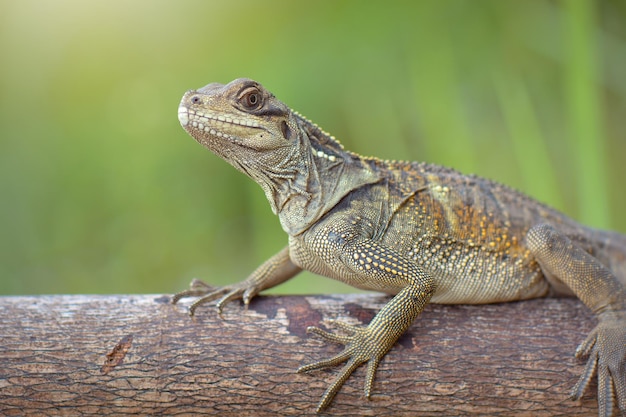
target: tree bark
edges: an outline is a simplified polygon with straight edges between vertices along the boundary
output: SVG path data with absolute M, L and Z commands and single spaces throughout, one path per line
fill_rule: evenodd
M 202 306 L 191 319 L 183 305 L 170 305 L 168 296 L 66 296 L 0 297 L 0 415 L 201 415 L 240 416 L 314 415 L 319 399 L 339 369 L 296 374 L 298 366 L 329 357 L 343 349 L 306 335 L 306 328 L 335 319 L 366 324 L 389 298 L 375 295 L 273 296 L 255 298 L 246 312 L 236 302 L 228 305 L 221 319 L 213 308 Z M 474 306 L 429 306 L 380 364 L 371 400 L 362 397 L 365 367 L 359 368 L 343 387 L 325 414 L 337 416 L 466 415 L 588 416 L 597 415 L 595 385 L 580 403 L 567 398 L 585 364 L 572 356 L 577 345 L 594 326 L 593 316 L 575 299 L 542 299 L 514 303 Z

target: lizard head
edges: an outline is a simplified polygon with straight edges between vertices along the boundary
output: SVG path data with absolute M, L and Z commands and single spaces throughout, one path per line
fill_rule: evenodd
M 179 107 L 178 115 L 180 123 L 187 132 L 201 144 L 231 163 L 237 163 L 244 155 L 249 158 L 293 145 L 290 141 L 296 128 L 296 120 L 290 120 L 291 111 L 258 83 L 248 79 L 237 79 L 226 85 L 215 83 L 210 84 L 197 90 L 190 90 L 184 96 Z
M 187 91 L 184 95 L 178 109 L 178 118 L 183 128 L 198 142 L 256 181 L 263 188 L 275 214 L 279 213 L 286 202 L 294 192 L 307 193 L 294 185 L 298 178 L 309 176 L 305 157 L 308 152 L 303 150 L 306 146 L 303 142 L 304 136 L 299 133 L 297 115 L 254 80 L 241 78 L 226 84 L 213 83 L 199 89 Z
M 349 191 L 365 183 L 376 181 L 377 177 L 354 155 L 345 152 L 339 142 L 306 119 L 294 112 L 258 83 L 249 79 L 237 79 L 228 84 L 213 83 L 199 89 L 186 92 L 179 106 L 178 117 L 183 128 L 198 142 L 256 181 L 263 189 L 274 213 L 279 215 L 283 228 L 289 233 L 299 233 L 318 218 Z M 350 164 L 350 175 L 342 175 Z

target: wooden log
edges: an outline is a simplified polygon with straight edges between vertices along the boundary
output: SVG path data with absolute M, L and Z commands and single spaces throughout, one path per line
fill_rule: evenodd
M 196 415 L 247 416 L 313 415 L 320 397 L 339 369 L 298 374 L 294 371 L 301 365 L 337 354 L 342 347 L 328 344 L 306 334 L 306 327 L 337 318 L 352 323 L 368 323 L 389 297 L 366 294 L 322 296 L 271 296 L 255 298 L 246 312 L 236 302 L 228 305 L 221 320 L 213 308 L 202 306 L 193 319 L 187 315 L 185 306 L 169 304 L 169 297 L 147 296 L 64 296 L 0 297 L 0 415 Z M 413 415 L 482 415 L 573 416 L 596 415 L 596 392 L 588 393 L 580 403 L 569 400 L 568 395 L 584 366 L 572 356 L 577 345 L 594 326 L 594 318 L 579 301 L 571 299 L 544 299 L 513 303 L 476 306 L 430 305 L 380 364 L 371 401 L 363 398 L 364 367 L 359 368 L 344 386 L 325 414 L 390 416 Z

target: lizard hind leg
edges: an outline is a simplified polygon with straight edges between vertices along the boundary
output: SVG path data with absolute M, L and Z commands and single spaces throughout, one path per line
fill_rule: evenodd
M 575 244 L 566 236 L 547 223 L 531 228 L 527 235 L 527 243 L 545 275 L 559 280 L 570 288 L 579 299 L 597 315 L 598 323 L 596 327 L 576 351 L 576 357 L 588 357 L 586 368 L 572 392 L 573 399 L 579 399 L 595 374 L 598 378 L 598 394 L 599 416 L 604 417 L 611 417 L 617 404 L 622 414 L 626 414 L 626 288 L 611 271 L 602 265 L 597 259 Z

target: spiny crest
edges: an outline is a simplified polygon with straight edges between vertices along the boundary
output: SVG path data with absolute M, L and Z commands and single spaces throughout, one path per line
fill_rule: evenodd
M 318 157 L 323 157 L 330 160 L 331 162 L 335 160 L 334 155 L 330 155 L 325 151 L 330 151 L 334 152 L 338 155 L 347 155 L 352 158 L 371 161 L 377 164 L 385 165 L 396 161 L 388 161 L 375 157 L 367 157 L 345 149 L 339 140 L 325 131 L 316 124 L 298 112 L 290 109 L 292 112 L 298 119 L 303 127 L 307 130 L 309 137 L 313 140 L 312 145 Z M 402 161 L 398 161 L 401 164 L 405 163 Z
M 310 138 L 316 140 L 321 148 L 328 149 L 336 152 L 340 154 L 345 152 L 343 145 L 333 136 L 328 133 L 322 129 L 316 124 L 311 121 L 298 112 L 293 110 L 291 110 L 296 117 L 302 122 L 303 127 L 305 127 L 309 134 Z

